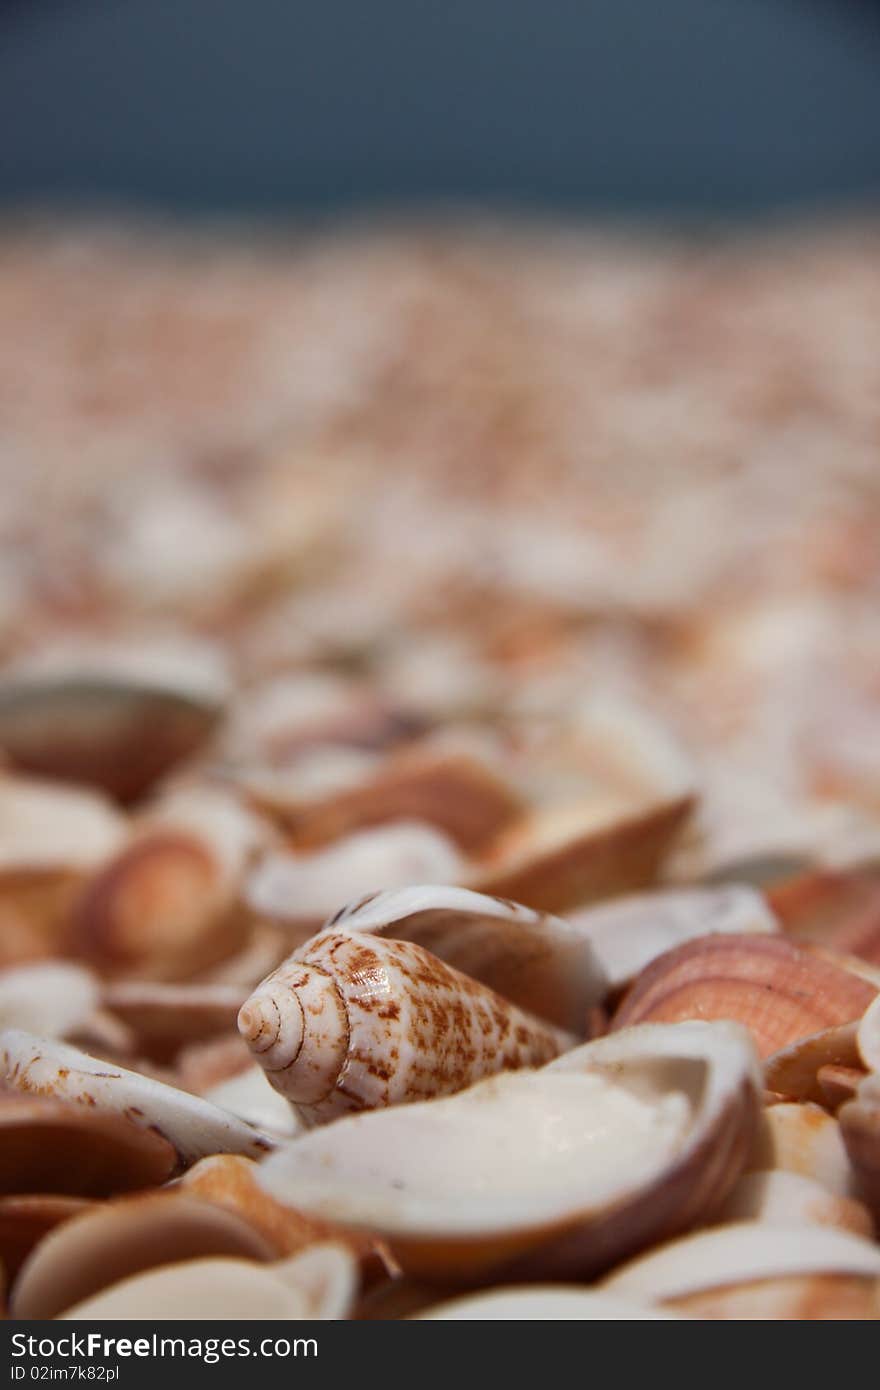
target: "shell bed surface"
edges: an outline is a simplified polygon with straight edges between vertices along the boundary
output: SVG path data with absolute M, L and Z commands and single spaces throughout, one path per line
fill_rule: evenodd
M 876 221 L 676 236 L 446 220 L 285 236 L 104 221 L 0 223 L 0 383 L 0 1290 L 9 1318 L 105 1319 L 878 1320 L 880 1309 L 880 232 Z

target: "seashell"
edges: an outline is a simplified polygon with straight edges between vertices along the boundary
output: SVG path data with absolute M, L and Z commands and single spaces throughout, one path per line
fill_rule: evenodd
M 68 1221 L 45 1237 L 26 1262 L 12 1290 L 11 1311 L 16 1318 L 50 1319 L 124 1279 L 162 1265 L 211 1256 L 230 1256 L 268 1262 L 275 1257 L 274 1247 L 242 1216 L 190 1195 L 168 1192 L 136 1195 L 95 1206 Z
M 822 1097 L 822 1104 L 832 1112 L 837 1111 L 846 1101 L 854 1098 L 859 1085 L 865 1074 L 863 1070 L 836 1065 L 826 1065 L 819 1068 L 816 1074 L 816 1082 Z
M 85 1026 L 97 1006 L 99 995 L 98 983 L 90 971 L 77 964 L 58 960 L 25 965 L 0 972 L 0 1029 L 25 1026 L 50 1037 L 64 1037 Z
M 101 647 L 94 644 L 63 649 L 19 667 L 0 680 L 0 746 L 11 764 L 26 772 L 100 789 L 126 805 L 138 799 L 170 769 L 200 750 L 216 728 L 226 695 L 226 684 L 216 652 L 201 645 L 138 643 L 137 647 Z
M 594 950 L 602 963 L 612 991 L 620 989 L 631 982 L 652 960 L 684 942 L 708 935 L 774 934 L 780 929 L 761 894 L 747 885 L 733 883 L 716 887 L 666 888 L 602 903 L 570 915 L 568 919 L 575 928 L 589 935 Z
M 880 1073 L 880 994 L 866 1010 L 857 1028 L 856 1043 L 858 1058 L 862 1066 L 869 1071 Z
M 29 1193 L 95 1197 L 165 1182 L 175 1166 L 176 1157 L 172 1146 L 157 1132 L 136 1126 L 126 1118 L 35 1095 L 16 1096 L 5 1093 L 0 1096 L 0 1192 L 18 1195 Z
M 880 1073 L 870 1073 L 859 1085 L 855 1098 L 842 1106 L 838 1114 L 841 1136 L 854 1171 L 858 1190 L 880 1221 Z
M 224 1258 L 202 1259 L 167 1265 L 124 1280 L 68 1310 L 61 1319 L 97 1322 L 120 1320 L 206 1320 L 215 1321 L 340 1319 L 346 1317 L 353 1303 L 357 1287 L 356 1266 L 345 1246 L 330 1244 L 312 1247 L 288 1260 L 269 1265 Z
M 482 860 L 475 865 L 468 885 L 485 894 L 507 898 L 547 912 L 563 912 L 597 900 L 647 887 L 657 880 L 662 863 L 693 810 L 693 798 L 686 796 L 640 809 L 605 811 L 597 818 L 594 809 L 576 806 L 557 811 L 532 814 L 497 837 Z
M 104 798 L 96 793 L 46 780 L 1 773 L 0 778 L 0 874 L 38 874 L 66 872 L 86 873 L 118 848 L 127 833 L 127 822 Z
M 295 1111 L 270 1084 L 261 1066 L 249 1063 L 245 1070 L 209 1088 L 202 1093 L 209 1102 L 237 1116 L 244 1121 L 281 1138 L 294 1138 L 303 1127 Z
M 746 1221 L 758 1221 L 775 1226 L 794 1227 L 801 1223 L 835 1227 L 871 1239 L 874 1233 L 874 1225 L 869 1212 L 860 1202 L 830 1192 L 812 1178 L 781 1169 L 748 1172 L 742 1176 L 715 1217 L 719 1224 Z
M 40 1193 L 0 1196 L 0 1262 L 10 1280 L 14 1280 L 21 1266 L 32 1250 L 52 1229 L 90 1207 L 90 1201 L 83 1197 Z
M 468 752 L 428 747 L 404 751 L 384 761 L 376 774 L 354 786 L 312 801 L 270 807 L 298 849 L 314 849 L 360 829 L 403 820 L 425 822 L 445 833 L 460 848 L 469 853 L 478 850 L 523 812 L 521 797 L 484 762 Z
M 810 1035 L 858 1019 L 877 991 L 864 980 L 781 937 L 768 935 L 708 936 L 682 945 L 653 961 L 640 975 L 611 1020 L 611 1032 L 645 1021 L 672 1022 L 694 1017 L 735 1019 L 749 1027 L 761 1056 L 766 1057 Z
M 746 1166 L 748 1171 L 778 1169 L 800 1174 L 813 1179 L 830 1192 L 843 1197 L 859 1197 L 859 1191 L 843 1142 L 838 1121 L 821 1108 L 811 1103 L 781 1103 L 765 1109 L 762 1115 L 754 1150 Z
M 451 968 L 416 944 L 354 932 L 328 931 L 315 938 L 268 977 L 246 1001 L 239 1015 L 239 1029 L 273 1086 L 293 1104 L 306 1124 L 321 1123 L 352 1111 L 377 1108 L 455 1092 L 498 1070 L 541 1064 L 576 1041 L 522 1011 L 475 980 Z
M 793 852 L 778 851 L 770 853 L 753 854 L 723 862 L 706 873 L 703 880 L 707 886 L 722 886 L 726 884 L 738 884 L 752 887 L 767 893 L 770 907 L 777 914 L 775 890 L 811 870 L 812 861 L 803 855 Z
M 677 1314 L 583 1287 L 542 1284 L 538 1285 L 485 1290 L 435 1305 L 422 1312 L 412 1315 L 410 1320 L 507 1320 L 511 1321 L 562 1320 L 678 1320 Z
M 44 1096 L 88 1108 L 91 1114 L 121 1115 L 138 1128 L 163 1137 L 172 1145 L 180 1165 L 185 1166 L 208 1153 L 237 1152 L 253 1156 L 265 1155 L 275 1144 L 273 1138 L 204 1100 L 153 1079 L 94 1058 L 67 1045 L 11 1028 L 0 1033 L 0 1066 L 10 1088 L 26 1094 Z
M 112 806 L 97 794 L 46 781 L 0 773 L 0 962 L 15 963 L 44 956 L 56 947 L 65 917 L 84 877 L 108 854 L 114 852 L 128 834 L 125 820 Z
M 253 1161 L 233 1155 L 218 1155 L 200 1160 L 181 1179 L 181 1189 L 243 1217 L 270 1245 L 276 1257 L 292 1255 L 314 1244 L 331 1241 L 347 1244 L 361 1264 L 366 1278 L 388 1277 L 392 1271 L 390 1256 L 374 1238 L 359 1231 L 347 1232 L 340 1227 L 294 1209 L 277 1201 L 259 1185 Z
M 390 890 L 421 883 L 453 883 L 461 876 L 463 860 L 450 840 L 433 826 L 401 821 L 357 832 L 312 853 L 269 853 L 252 872 L 243 889 L 243 898 L 251 911 L 282 925 L 301 942 L 318 929 L 335 911 L 340 901 L 350 902 L 380 888 Z
M 606 1268 L 626 1254 L 697 1223 L 724 1200 L 741 1171 L 753 1140 L 759 1105 L 759 1078 L 754 1051 L 745 1031 L 733 1024 L 699 1023 L 648 1026 L 583 1045 L 540 1070 L 499 1074 L 449 1098 L 342 1119 L 281 1148 L 259 1167 L 259 1182 L 280 1200 L 327 1219 L 372 1229 L 384 1236 L 406 1275 L 450 1282 L 471 1282 L 497 1277 L 568 1277 Z
M 612 1295 L 663 1304 L 691 1316 L 715 1318 L 828 1319 L 844 1317 L 877 1318 L 880 1314 L 880 1250 L 875 1244 L 847 1231 L 815 1225 L 779 1226 L 747 1221 L 700 1231 L 637 1257 L 602 1282 L 601 1291 Z
M 192 982 L 181 984 L 153 981 L 118 981 L 107 985 L 103 992 L 103 1003 L 128 1029 L 140 1054 L 166 1062 L 187 1043 L 205 1039 L 234 1028 L 238 1011 L 247 993 L 240 987 Z
M 797 941 L 822 945 L 880 965 L 880 871 L 875 867 L 863 866 L 845 870 L 823 869 L 805 873 L 774 888 L 770 895 L 770 902 L 787 932 Z
M 247 990 L 251 989 L 286 957 L 290 948 L 290 943 L 284 932 L 275 926 L 264 923 L 255 923 L 248 929 L 245 940 L 237 952 L 199 971 L 199 979 L 206 983 L 243 986 Z
M 74 949 L 108 974 L 135 973 L 140 977 L 181 978 L 231 953 L 242 945 L 248 929 L 245 916 L 236 905 L 237 886 L 251 856 L 265 839 L 265 829 L 227 793 L 210 788 L 188 788 L 177 793 L 152 812 L 126 846 L 91 879 L 74 908 L 69 935 Z
M 825 1104 L 825 1095 L 817 1074 L 827 1066 L 842 1066 L 848 1068 L 859 1066 L 860 1060 L 856 1041 L 858 1024 L 854 1021 L 803 1038 L 771 1055 L 765 1062 L 765 1082 L 768 1089 L 791 1100 L 808 1101 Z
M 484 984 L 513 1003 L 573 1033 L 583 1033 L 589 1010 L 605 997 L 608 983 L 590 939 L 566 922 L 512 902 L 478 894 L 468 889 L 431 885 L 379 893 L 348 906 L 328 924 L 329 931 L 373 934 L 413 941 L 447 964 Z

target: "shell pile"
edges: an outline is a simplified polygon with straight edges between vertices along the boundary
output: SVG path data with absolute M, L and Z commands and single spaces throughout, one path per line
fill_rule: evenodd
M 280 240 L 101 226 L 0 228 L 0 534 L 0 1295 L 9 1317 L 84 1319 L 880 1319 L 880 243 L 876 226 L 641 244 L 577 230 L 446 226 Z

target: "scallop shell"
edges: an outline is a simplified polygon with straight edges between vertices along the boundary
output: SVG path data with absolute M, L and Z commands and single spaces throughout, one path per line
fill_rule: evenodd
M 259 1180 L 277 1199 L 325 1218 L 374 1229 L 384 1236 L 407 1275 L 463 1283 L 495 1277 L 568 1277 L 604 1269 L 628 1253 L 695 1224 L 724 1200 L 741 1172 L 753 1141 L 759 1106 L 759 1078 L 754 1051 L 746 1033 L 735 1024 L 648 1025 L 579 1047 L 541 1070 L 501 1074 L 449 1098 L 346 1118 L 286 1145 L 259 1167 Z
M 471 976 L 524 1009 L 574 1033 L 584 1033 L 589 1009 L 603 999 L 609 986 L 588 934 L 559 919 L 516 904 L 461 888 L 430 885 L 379 893 L 350 905 L 330 921 L 328 930 L 366 933 L 412 941 L 457 970 Z
M 576 1041 L 520 1010 L 473 979 L 453 970 L 417 944 L 352 932 L 323 933 L 268 977 L 247 1001 L 239 1014 L 239 1029 L 274 1087 L 293 1103 L 306 1123 L 321 1123 L 347 1113 L 448 1094 L 496 1071 L 545 1062 Z
M 749 1028 L 763 1058 L 813 1034 L 858 1019 L 877 993 L 875 988 L 852 973 L 778 936 L 709 936 L 686 943 L 653 961 L 640 975 L 611 1020 L 611 1031 L 646 1021 L 671 1022 L 691 1018 L 734 1018 Z
M 562 912 L 620 893 L 632 892 L 656 882 L 663 861 L 693 810 L 694 800 L 687 795 L 643 809 L 622 811 L 598 821 L 590 808 L 573 808 L 530 816 L 497 839 L 483 860 L 475 865 L 469 885 L 483 893 L 513 900 L 546 912 Z
M 100 1060 L 66 1045 L 11 1028 L 0 1033 L 0 1065 L 8 1086 L 24 1094 L 50 1097 L 97 1115 L 123 1117 L 139 1129 L 167 1139 L 174 1151 L 182 1167 L 209 1153 L 236 1152 L 261 1157 L 275 1146 L 273 1138 L 200 1098 L 142 1075 Z

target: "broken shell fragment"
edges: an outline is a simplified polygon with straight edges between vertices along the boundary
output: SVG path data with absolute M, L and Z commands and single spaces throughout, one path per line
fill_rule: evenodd
M 321 1123 L 347 1113 L 449 1094 L 499 1070 L 538 1065 L 552 1058 L 576 1040 L 531 1017 L 483 985 L 448 966 L 417 944 L 359 933 L 329 931 L 318 936 L 271 974 L 246 1001 L 239 1014 L 239 1029 L 273 1086 L 295 1105 L 306 1123 Z
M 16 1195 L 28 1193 L 98 1197 L 165 1182 L 175 1168 L 176 1156 L 171 1144 L 158 1132 L 136 1126 L 127 1118 L 36 1095 L 2 1094 L 0 1104 L 0 1192 Z
M 124 1280 L 67 1310 L 61 1320 L 103 1321 L 120 1320 L 210 1320 L 214 1321 L 340 1319 L 346 1317 L 358 1288 L 355 1262 L 345 1247 L 334 1244 L 313 1247 L 288 1260 L 269 1265 L 228 1258 L 199 1259 L 163 1266 Z
M 744 1221 L 758 1221 L 776 1226 L 794 1227 L 800 1224 L 811 1224 L 835 1227 L 871 1239 L 874 1233 L 874 1226 L 869 1211 L 859 1202 L 830 1192 L 815 1180 L 794 1172 L 779 1169 L 749 1172 L 742 1176 L 715 1217 L 720 1224 Z
M 415 942 L 454 969 L 469 975 L 524 1009 L 574 1033 L 584 1033 L 588 1011 L 605 997 L 609 985 L 590 938 L 567 922 L 514 903 L 461 888 L 430 885 L 379 893 L 351 905 L 327 924 L 330 931 L 368 933 Z
M 606 811 L 597 818 L 594 808 L 571 807 L 566 810 L 535 814 L 501 834 L 472 872 L 470 886 L 486 894 L 509 899 L 546 912 L 562 912 L 608 897 L 644 888 L 656 882 L 664 859 L 690 816 L 694 803 L 688 795 L 644 809 Z
M 209 1153 L 237 1152 L 260 1157 L 273 1148 L 275 1141 L 266 1134 L 200 1098 L 136 1072 L 130 1071 L 90 1056 L 70 1046 L 13 1029 L 0 1033 L 0 1067 L 9 1087 L 25 1094 L 46 1096 L 88 1109 L 90 1114 L 120 1115 L 142 1130 L 166 1138 L 174 1150 L 182 1167 Z
M 664 1304 L 692 1316 L 722 1318 L 823 1319 L 845 1317 L 876 1318 L 880 1313 L 880 1250 L 874 1243 L 845 1231 L 817 1225 L 778 1226 L 748 1221 L 697 1232 L 636 1258 L 602 1282 L 602 1290 L 617 1296 Z
M 826 1098 L 819 1077 L 819 1072 L 827 1066 L 858 1067 L 860 1062 L 857 1044 L 857 1024 L 853 1022 L 828 1029 L 799 1040 L 771 1055 L 765 1062 L 765 1082 L 769 1090 L 790 1100 L 811 1101 L 824 1105 Z
M 48 1037 L 65 1037 L 85 1026 L 98 1004 L 99 994 L 98 982 L 89 970 L 72 962 L 54 960 L 25 965 L 0 972 L 0 1029 L 25 1026 Z
M 717 887 L 669 888 L 628 896 L 594 906 L 568 916 L 567 920 L 577 929 L 588 935 L 605 971 L 611 991 L 618 990 L 630 983 L 654 959 L 684 942 L 709 935 L 775 934 L 780 928 L 761 893 L 745 884 L 725 884 Z
M 454 882 L 461 875 L 463 862 L 453 843 L 435 827 L 414 822 L 396 822 L 352 834 L 312 853 L 278 852 L 268 854 L 252 872 L 243 890 L 244 901 L 253 912 L 278 923 L 303 941 L 334 913 L 340 901 L 352 901 L 378 889 L 393 890 L 410 884 Z
M 875 996 L 877 990 L 865 980 L 779 936 L 766 935 L 709 936 L 685 943 L 653 961 L 640 975 L 611 1020 L 612 1031 L 645 1021 L 672 1022 L 694 1017 L 735 1019 L 751 1030 L 762 1058 L 810 1035 L 858 1019 Z
M 723 1201 L 741 1172 L 753 1140 L 759 1104 L 759 1073 L 749 1035 L 735 1024 L 698 1023 L 647 1026 L 583 1045 L 540 1070 L 500 1074 L 449 1098 L 346 1118 L 286 1145 L 259 1167 L 259 1182 L 279 1200 L 327 1219 L 374 1229 L 386 1238 L 406 1274 L 429 1279 L 469 1283 L 502 1274 L 506 1277 L 583 1275 L 609 1266 L 624 1255 L 696 1223 Z
M 275 1249 L 241 1216 L 191 1195 L 169 1192 L 142 1194 L 93 1207 L 49 1234 L 37 1247 L 23 1267 L 12 1292 L 11 1309 L 16 1318 L 50 1319 L 119 1281 L 158 1266 L 211 1256 L 231 1256 L 267 1262 L 275 1257 Z

